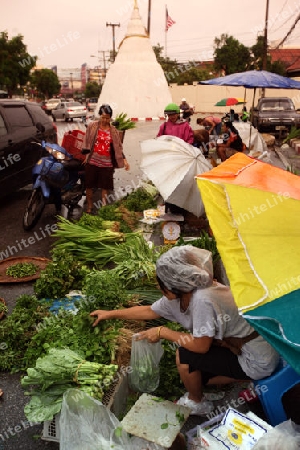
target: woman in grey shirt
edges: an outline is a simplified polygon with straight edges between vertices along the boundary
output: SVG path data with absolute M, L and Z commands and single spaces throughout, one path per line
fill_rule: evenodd
M 174 331 L 166 327 L 154 327 L 139 333 L 139 339 L 146 339 L 151 342 L 156 342 L 160 339 L 165 339 L 177 345 L 176 362 L 179 374 L 187 392 L 177 403 L 189 407 L 192 414 L 205 415 L 212 411 L 213 405 L 203 397 L 203 386 L 209 384 L 225 384 L 238 380 L 259 379 L 269 376 L 275 369 L 279 361 L 279 355 L 248 323 L 239 313 L 231 292 L 230 288 L 214 281 L 211 252 L 189 245 L 172 248 L 158 259 L 156 266 L 157 279 L 164 296 L 150 306 L 138 306 L 121 310 L 108 311 L 96 310 L 90 314 L 96 317 L 94 327 L 100 320 L 111 319 L 124 319 L 149 320 L 161 317 L 181 324 L 188 332 Z

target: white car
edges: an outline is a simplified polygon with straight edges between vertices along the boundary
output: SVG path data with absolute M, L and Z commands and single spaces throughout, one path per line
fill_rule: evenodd
M 66 121 L 67 122 L 69 120 L 73 121 L 74 118 L 81 118 L 84 122 L 86 119 L 86 111 L 87 113 L 86 107 L 79 102 L 73 101 L 71 102 L 62 102 L 58 105 L 52 110 L 52 116 L 54 121 L 58 120 L 56 119 L 61 119 Z
M 43 108 L 45 112 L 49 115 L 51 115 L 54 108 L 60 104 L 61 100 L 57 98 L 53 98 L 46 101 Z

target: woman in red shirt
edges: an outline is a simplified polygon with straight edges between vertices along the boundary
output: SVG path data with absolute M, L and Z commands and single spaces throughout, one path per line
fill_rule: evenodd
M 93 193 L 94 189 L 101 189 L 101 194 L 102 206 L 107 204 L 108 191 L 113 190 L 113 177 L 115 168 L 124 168 L 128 171 L 130 167 L 123 153 L 123 147 L 118 130 L 111 124 L 112 110 L 109 105 L 105 104 L 100 106 L 99 113 L 100 117 L 98 121 L 92 122 L 87 129 L 83 144 L 83 153 L 88 153 L 85 162 L 85 181 L 86 185 L 87 213 L 91 214 L 93 210 Z

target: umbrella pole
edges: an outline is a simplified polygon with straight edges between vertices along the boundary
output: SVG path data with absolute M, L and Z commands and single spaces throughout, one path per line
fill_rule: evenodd
M 253 98 L 252 102 L 252 106 L 250 120 L 250 127 L 249 140 L 249 144 L 248 146 L 250 152 L 251 139 L 252 127 L 253 115 L 254 105 L 256 90 L 256 88 L 254 88 Z

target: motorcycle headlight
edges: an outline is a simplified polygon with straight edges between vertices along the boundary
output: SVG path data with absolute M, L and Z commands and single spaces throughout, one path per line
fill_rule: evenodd
M 53 150 L 52 153 L 54 157 L 58 160 L 62 160 L 66 159 L 66 155 L 63 153 L 59 151 L 55 150 Z

